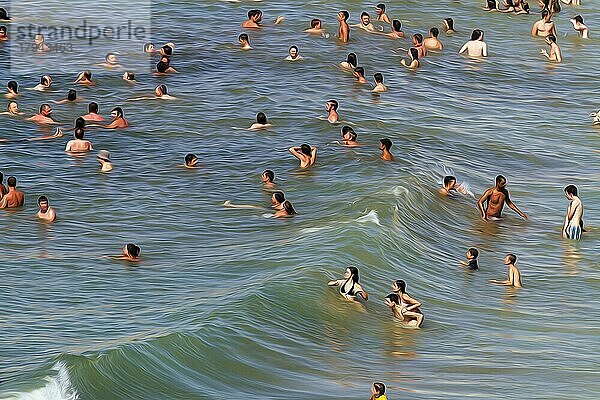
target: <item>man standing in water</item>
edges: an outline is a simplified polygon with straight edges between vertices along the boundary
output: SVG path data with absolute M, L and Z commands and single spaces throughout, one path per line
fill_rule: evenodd
M 583 205 L 581 200 L 578 196 L 578 190 L 576 186 L 572 185 L 569 185 L 564 189 L 565 195 L 570 202 L 567 210 L 567 214 L 564 222 L 562 234 L 564 238 L 574 240 L 580 240 L 583 229 Z
M 556 31 L 556 27 L 553 21 L 551 21 L 551 15 L 547 9 L 542 12 L 542 17 L 539 21 L 535 22 L 532 28 L 532 33 L 531 31 L 532 36 L 546 37 L 551 34 L 555 37 L 557 35 Z
M 349 18 L 349 12 L 344 10 L 339 12 L 337 17 L 338 17 L 339 24 L 340 24 L 338 32 L 338 38 L 341 42 L 346 43 L 348 42 L 349 38 L 349 33 L 350 29 L 348 24 L 347 21 Z
M 522 217 L 527 219 L 527 215 L 522 212 L 510 199 L 508 190 L 506 189 L 507 181 L 505 177 L 499 174 L 496 178 L 496 186 L 487 190 L 480 198 L 477 205 L 482 215 L 483 220 L 487 221 L 490 220 L 497 220 L 502 218 L 502 211 L 505 203 Z
M 16 177 L 12 176 L 7 179 L 8 193 L 4 196 L 0 202 L 0 209 L 15 208 L 22 207 L 24 203 L 24 194 L 20 191 L 16 189 L 17 182 Z

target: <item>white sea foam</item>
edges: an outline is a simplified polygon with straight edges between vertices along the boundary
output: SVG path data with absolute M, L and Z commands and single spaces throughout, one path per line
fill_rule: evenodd
M 0 395 L 2 400 L 75 400 L 79 399 L 79 396 L 71 384 L 66 366 L 62 362 L 58 362 L 52 368 L 56 373 L 45 378 L 46 384 L 41 388 L 35 389 L 28 392 L 21 392 L 9 393 L 5 395 Z
M 361 223 L 365 223 L 370 222 L 375 224 L 379 226 L 381 226 L 378 216 L 377 212 L 374 210 L 370 210 L 367 214 L 360 217 L 355 220 L 356 221 Z

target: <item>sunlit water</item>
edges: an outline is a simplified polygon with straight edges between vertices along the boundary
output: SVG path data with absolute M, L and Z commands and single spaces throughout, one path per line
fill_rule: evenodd
M 116 170 L 100 175 L 94 154 L 76 159 L 62 152 L 67 137 L 52 141 L 0 143 L 0 170 L 7 176 L 16 175 L 27 203 L 19 212 L 0 212 L 0 397 L 23 399 L 57 399 L 368 398 L 372 381 L 386 382 L 390 399 L 559 399 L 596 399 L 600 390 L 599 261 L 599 133 L 587 116 L 600 107 L 597 85 L 600 46 L 594 28 L 600 26 L 597 8 L 590 0 L 577 10 L 566 7 L 556 19 L 565 62 L 551 67 L 538 52 L 546 44 L 528 35 L 536 17 L 483 13 L 478 2 L 389 2 L 389 14 L 401 17 L 406 33 L 425 32 L 448 15 L 455 18 L 458 34 L 440 37 L 447 49 L 426 59 L 417 73 L 405 71 L 391 49 L 410 45 L 407 39 L 397 41 L 353 31 L 349 45 L 336 44 L 336 11 L 347 7 L 355 24 L 362 9 L 373 13 L 374 2 L 157 2 L 153 3 L 153 33 L 156 43 L 176 42 L 174 65 L 181 73 L 161 79 L 139 69 L 137 88 L 126 86 L 119 73 L 93 68 L 98 86 L 79 89 L 85 103 L 55 106 L 55 117 L 67 127 L 95 99 L 106 116 L 113 106 L 122 105 L 132 126 L 125 131 L 88 130 L 95 148 L 111 150 Z M 509 210 L 501 223 L 482 223 L 473 197 L 441 198 L 436 191 L 446 173 L 453 173 L 479 196 L 500 172 L 507 176 L 513 200 L 531 218 L 525 222 Z M 421 330 L 403 329 L 382 302 L 393 279 L 406 279 L 409 293 L 422 301 L 426 320 Z M 273 168 L 279 184 L 300 214 L 289 221 L 264 218 L 268 211 L 222 208 L 223 201 L 268 206 L 268 197 L 260 189 L 260 172 Z M 562 240 L 559 234 L 567 203 L 562 190 L 569 183 L 580 187 L 588 230 L 579 244 Z M 351 264 L 358 266 L 371 299 L 364 305 L 345 302 L 325 284 Z M 352 50 L 369 75 L 382 72 L 391 91 L 376 98 L 336 66 Z M 340 127 L 318 119 L 328 98 L 339 100 L 342 119 L 353 125 L 363 146 L 350 150 L 337 145 Z M 248 8 L 262 8 L 266 24 L 285 14 L 285 24 L 250 33 L 254 51 L 241 53 L 235 41 Z M 24 91 L 18 103 L 29 116 L 45 100 L 63 98 L 75 76 L 47 70 L 55 79 L 53 94 Z M 518 255 L 525 288 L 511 291 L 486 282 L 506 275 L 501 258 L 510 251 Z M 479 63 L 456 54 L 475 27 L 485 29 L 490 58 Z M 0 138 L 31 138 L 48 133 L 26 121 L 2 116 Z M 286 148 L 303 143 L 318 146 L 317 166 L 301 172 Z M 144 260 L 135 266 L 101 257 L 118 253 L 126 241 L 141 245 Z M 35 199 L 46 194 L 60 217 L 54 225 L 41 225 L 35 218 Z M 178 102 L 124 101 L 151 92 L 158 83 L 166 83 Z M 480 248 L 480 271 L 469 275 L 457 266 L 469 246 Z M 592 30 L 592 40 L 578 40 L 567 19 L 580 12 Z M 264 111 L 276 127 L 266 132 L 244 132 L 258 111 Z M 312 17 L 322 17 L 331 38 L 315 37 L 302 34 Z M 391 138 L 396 162 L 379 161 L 377 146 L 381 137 Z M 26 75 L 6 76 L 32 88 L 40 78 L 43 62 Z M 201 169 L 188 171 L 180 166 L 187 151 L 200 155 Z M 283 61 L 290 45 L 297 44 L 306 61 L 292 64 Z M 80 60 L 81 68 L 103 61 L 104 50 Z

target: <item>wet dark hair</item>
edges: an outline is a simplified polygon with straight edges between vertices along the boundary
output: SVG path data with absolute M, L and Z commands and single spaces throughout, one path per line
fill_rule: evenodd
M 328 103 L 330 103 L 332 106 L 333 110 L 336 110 L 336 112 L 339 106 L 339 103 L 335 100 L 331 99 L 333 100 L 329 100 Z
M 134 244 L 130 243 L 129 242 L 126 246 L 127 251 L 131 257 L 135 258 L 139 257 L 141 251 L 140 247 Z
M 484 33 L 483 31 L 479 29 L 474 29 L 471 36 L 471 40 L 478 40 L 482 37 Z
M 95 102 L 90 102 L 88 105 L 88 113 L 98 113 L 99 107 L 97 103 Z
M 453 176 L 452 176 L 449 175 L 444 177 L 443 182 L 444 186 L 448 186 L 449 185 L 451 181 L 456 181 L 456 178 Z
M 386 150 L 390 150 L 390 149 L 392 146 L 392 142 L 391 140 L 387 138 L 382 138 L 384 139 L 380 139 L 380 143 L 383 145 Z
M 296 45 L 292 45 L 289 49 L 288 51 L 292 51 L 290 50 L 295 49 L 298 54 L 299 50 L 297 46 Z
M 238 41 L 244 40 L 245 41 L 249 41 L 249 37 L 248 34 L 244 33 L 243 33 L 238 36 Z
M 403 280 L 395 280 L 394 282 L 399 289 L 401 293 L 405 293 L 406 289 L 406 282 Z
M 127 80 L 133 80 L 131 81 L 135 80 L 135 74 L 132 72 L 126 72 L 126 76 Z
M 378 396 L 378 397 L 384 395 L 385 393 L 385 386 L 384 384 L 379 382 L 375 382 L 373 385 L 373 386 L 377 392 Z
M 374 75 L 374 79 L 376 83 L 383 83 L 383 81 L 384 79 L 382 74 L 380 73 L 375 73 Z
M 360 20 L 361 19 L 365 16 L 369 16 L 370 17 L 368 13 L 366 12 L 362 12 L 360 16 Z
M 386 8 L 385 4 L 381 3 L 380 3 L 376 5 L 376 8 L 380 9 L 385 12 Z
M 0 172 L 0 185 L 3 181 L 4 176 L 2 172 Z
M 51 109 L 51 106 L 49 104 L 45 103 L 44 103 L 40 105 L 39 111 L 40 115 L 44 109 L 49 109 L 47 108 Z
M 550 42 L 555 43 L 556 43 L 556 37 L 552 34 L 547 35 L 546 37 Z
M 321 22 L 321 20 L 319 19 L 312 19 L 310 24 L 311 28 L 316 28 Z
M 83 70 L 83 75 L 86 79 L 91 80 L 92 76 L 92 72 L 89 70 L 85 70 L 84 72 Z
M 544 8 L 541 14 L 542 19 L 543 19 L 549 15 L 550 15 L 549 10 L 546 8 Z
M 44 85 L 44 86 L 49 84 L 49 80 L 48 80 L 46 75 L 45 75 L 40 78 L 40 84 Z
M 9 17 L 7 12 L 6 9 L 2 8 L 0 8 L 0 20 L 10 20 L 11 18 Z
M 399 20 L 394 19 L 392 22 L 392 25 L 393 31 L 400 32 L 402 27 L 401 21 Z
M 14 92 L 14 93 L 18 93 L 18 84 L 16 81 L 12 80 L 7 83 L 7 88 Z
M 161 47 L 162 52 L 167 56 L 172 56 L 173 52 L 173 50 L 171 46 L 166 45 Z
M 472 255 L 475 260 L 478 257 L 479 253 L 479 251 L 475 248 L 470 248 L 466 251 Z
M 262 11 L 261 11 L 257 9 L 253 9 L 249 11 L 248 10 L 247 17 L 248 15 L 248 19 L 250 19 L 255 16 L 258 16 L 262 14 Z
M 432 36 L 437 38 L 439 34 L 439 29 L 436 27 L 432 27 L 430 30 L 430 32 Z
M 398 295 L 394 293 L 388 295 L 384 298 L 389 299 L 389 300 L 397 305 L 401 304 L 400 303 L 400 299 Z
M 154 44 L 150 42 L 144 44 L 144 52 L 149 52 L 150 48 L 150 47 L 154 47 Z
M 346 127 L 350 129 L 347 129 L 345 132 L 343 128 L 342 130 L 342 134 L 343 136 L 348 135 L 350 136 L 350 141 L 354 141 L 357 139 L 357 135 L 355 131 L 352 128 Z
M 49 201 L 47 197 L 45 196 L 40 196 L 37 201 L 37 202 L 39 206 L 42 202 L 49 203 Z
M 351 273 L 353 282 L 355 283 L 359 283 L 359 273 L 358 268 L 357 268 L 353 266 L 348 266 L 347 269 L 349 269 Z
M 417 42 L 418 43 L 422 43 L 423 41 L 423 35 L 418 33 L 413 35 L 413 40 L 414 38 Z
M 347 21 L 349 18 L 349 12 L 345 10 L 341 10 L 343 11 L 338 12 L 344 15 L 344 21 Z
M 75 129 L 74 134 L 75 138 L 79 139 L 83 139 L 84 135 L 85 132 L 83 128 L 78 127 L 78 128 Z
M 507 255 L 507 256 L 509 260 L 510 263 L 514 264 L 517 260 L 517 256 L 511 253 L 510 253 L 508 254 Z
M 10 110 L 11 103 L 12 105 L 13 103 L 17 105 L 18 108 L 18 103 L 15 101 L 9 101 L 7 104 L 7 110 Z
M 16 187 L 17 183 L 17 181 L 16 177 L 12 176 L 10 176 L 7 180 L 7 186 L 12 187 Z
M 78 117 L 75 121 L 74 124 L 74 128 L 85 128 L 86 124 L 86 120 L 82 117 Z
M 71 88 L 68 92 L 67 96 L 67 100 L 71 101 L 75 101 L 77 98 L 77 94 L 76 90 L 72 89 Z
M 306 155 L 311 156 L 311 146 L 307 144 L 302 144 L 300 147 L 301 153 L 305 154 Z
M 285 200 L 282 204 L 283 211 L 284 209 L 288 215 L 293 215 L 297 214 L 292 204 L 287 200 Z
M 578 190 L 576 186 L 574 185 L 569 185 L 564 188 L 564 192 L 571 195 L 576 196 L 578 195 Z
M 355 72 L 362 76 L 363 78 L 365 74 L 365 71 L 363 67 L 355 67 L 354 69 L 354 73 Z
M 273 171 L 271 170 L 267 170 L 263 171 L 262 175 L 266 176 L 267 179 L 272 182 L 274 179 L 275 175 Z
M 121 107 L 116 107 L 111 110 L 111 113 L 116 111 L 117 112 L 117 116 L 119 117 L 123 117 L 124 115 L 123 111 Z
M 496 0 L 487 0 L 487 8 L 492 10 L 497 9 L 498 9 L 498 5 Z M 512 0 L 507 0 L 507 5 L 509 1 L 510 2 L 512 3 Z M 509 6 L 511 5 L 510 3 Z
M 502 175 L 498 175 L 497 177 L 496 175 L 495 181 L 497 185 L 501 183 L 506 183 L 507 181 L 507 179 Z
M 341 132 L 342 136 L 350 132 L 354 132 L 353 128 L 349 126 L 346 125 L 341 128 Z
M 505 0 L 508 7 L 514 7 L 514 5 L 513 0 Z M 488 4 L 491 1 L 493 1 L 493 0 L 488 0 Z M 487 6 L 490 8 L 494 8 L 496 7 L 491 7 Z M 496 4 L 494 0 L 494 4 L 494 5 Z
M 168 89 L 166 85 L 162 84 L 157 86 L 157 90 L 158 88 L 163 94 L 164 95 L 168 94 Z
M 445 18 L 444 20 L 449 30 L 454 30 L 454 22 L 453 18 Z
M 347 57 L 347 58 L 346 62 L 354 67 L 356 67 L 358 63 L 357 60 L 357 55 L 354 53 L 349 53 Z
M 581 23 L 582 24 L 584 23 L 583 19 L 581 15 L 578 15 L 572 18 L 577 22 Z
M 285 201 L 285 197 L 284 193 L 280 191 L 277 191 L 272 194 L 272 195 L 277 202 L 282 203 Z
M 5 35 L 7 31 L 7 27 L 5 26 L 0 26 L 0 32 L 4 32 Z
M 256 116 L 256 120 L 258 124 L 264 125 L 268 123 L 267 117 L 263 112 L 259 112 Z
M 160 60 L 156 65 L 157 72 L 161 73 L 165 73 L 170 66 L 170 64 L 168 61 L 164 61 Z
M 410 47 L 409 52 L 413 60 L 418 60 L 419 56 L 418 51 L 416 48 L 411 48 Z
M 184 159 L 186 165 L 190 165 L 191 162 L 195 159 L 197 159 L 197 156 L 195 154 L 190 153 L 186 154 L 186 155 Z

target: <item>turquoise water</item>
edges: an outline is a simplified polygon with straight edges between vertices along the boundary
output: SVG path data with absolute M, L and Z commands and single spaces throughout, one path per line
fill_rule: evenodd
M 440 37 L 447 50 L 426 59 L 418 72 L 405 71 L 391 50 L 409 43 L 353 31 L 351 43 L 341 47 L 334 39 L 302 35 L 312 17 L 321 17 L 333 37 L 336 11 L 347 7 L 353 22 L 374 4 L 363 2 L 287 2 L 153 2 L 153 28 L 156 43 L 175 42 L 177 75 L 159 78 L 139 69 L 136 88 L 124 85 L 119 74 L 92 67 L 99 85 L 78 89 L 85 100 L 97 100 L 104 115 L 119 104 L 133 126 L 123 131 L 88 130 L 94 148 L 111 150 L 116 168 L 109 174 L 99 174 L 94 154 L 76 159 L 62 152 L 67 137 L 54 141 L 0 143 L 0 172 L 17 177 L 27 199 L 24 210 L 0 213 L 0 399 L 209 399 L 222 397 L 263 399 L 369 398 L 372 381 L 386 382 L 390 399 L 525 399 L 596 399 L 598 391 L 600 327 L 597 295 L 599 288 L 599 133 L 587 116 L 600 107 L 596 82 L 600 47 L 593 28 L 600 25 L 598 9 L 590 2 L 576 10 L 566 6 L 556 20 L 565 63 L 550 67 L 538 53 L 544 42 L 528 35 L 536 16 L 514 16 L 483 13 L 476 2 L 389 2 L 389 14 L 401 17 L 406 33 L 425 32 L 447 16 L 455 17 L 458 34 Z M 436 193 L 443 176 L 451 171 L 478 196 L 492 184 L 496 173 L 507 175 L 513 201 L 531 217 L 525 222 L 508 209 L 504 222 L 490 224 L 480 221 L 473 197 L 442 198 Z M 393 279 L 406 279 L 409 293 L 422 302 L 426 320 L 421 330 L 403 329 L 382 302 Z M 286 221 L 264 217 L 269 211 L 222 208 L 223 201 L 267 206 L 269 199 L 260 188 L 260 173 L 268 167 L 300 215 Z M 562 241 L 560 231 L 567 203 L 562 190 L 568 183 L 579 186 L 589 231 L 579 243 Z M 369 75 L 382 72 L 391 91 L 376 98 L 336 66 L 352 50 Z M 346 265 L 357 265 L 370 299 L 365 305 L 345 302 L 326 282 L 342 275 Z M 254 51 L 240 52 L 235 42 L 247 9 L 262 8 L 267 23 L 285 14 L 285 25 L 250 33 Z M 341 118 L 354 126 L 362 147 L 349 149 L 338 146 L 340 128 L 318 119 L 328 98 L 339 100 Z M 18 104 L 29 116 L 44 100 L 63 98 L 75 76 L 53 70 L 55 93 L 24 92 Z M 485 29 L 490 58 L 479 63 L 455 54 L 475 28 Z M 517 253 L 525 288 L 513 291 L 486 283 L 504 276 L 503 255 Z M 0 116 L 1 138 L 16 139 L 40 136 L 45 132 L 27 121 Z M 286 148 L 306 142 L 319 148 L 316 167 L 301 172 Z M 54 225 L 41 225 L 35 218 L 35 199 L 44 193 L 60 216 Z M 118 253 L 126 241 L 141 245 L 143 261 L 133 265 L 101 257 Z M 125 101 L 151 92 L 158 83 L 166 83 L 177 102 Z M 457 265 L 470 245 L 480 248 L 480 272 L 467 274 Z M 55 105 L 55 117 L 67 126 L 86 110 L 84 101 L 76 106 Z M 593 31 L 589 42 L 576 38 L 567 19 L 579 12 Z M 250 126 L 257 111 L 265 111 L 275 128 L 255 133 L 237 129 Z M 377 147 L 381 137 L 391 138 L 396 162 L 380 162 Z M 29 74 L 5 76 L 32 88 L 43 71 L 43 61 Z M 189 170 L 179 167 L 188 151 L 200 156 L 201 169 Z M 292 64 L 283 61 L 290 45 L 297 44 L 306 61 Z M 104 50 L 80 60 L 82 68 L 102 61 Z

